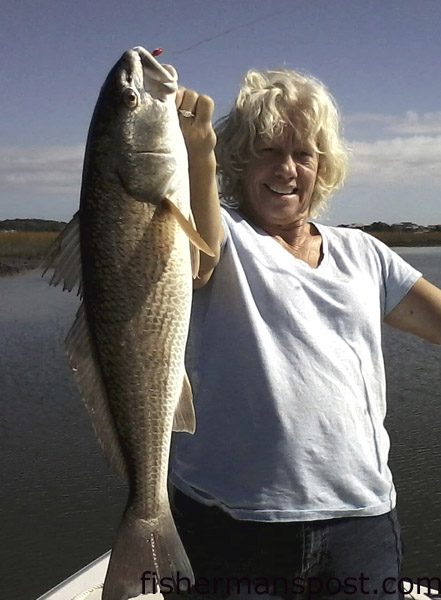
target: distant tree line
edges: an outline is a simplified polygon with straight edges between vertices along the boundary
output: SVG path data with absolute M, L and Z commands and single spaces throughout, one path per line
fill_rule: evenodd
M 422 232 L 441 231 L 441 224 L 423 226 L 410 222 L 395 223 L 390 225 L 383 222 L 374 222 L 369 225 L 365 225 L 360 223 L 344 224 L 338 225 L 341 227 L 353 228 L 360 229 L 367 232 L 383 232 L 394 231 L 417 232 Z
M 8 219 L 0 221 L 0 231 L 17 231 L 48 232 L 52 232 L 61 231 L 66 225 L 67 223 L 53 220 L 37 219 Z
M 30 231 L 34 232 L 38 231 L 51 232 L 55 232 L 63 230 L 67 222 L 41 219 L 7 219 L 5 220 L 0 220 L 0 231 Z M 395 223 L 391 225 L 383 222 L 374 222 L 369 225 L 360 223 L 344 224 L 338 225 L 342 227 L 361 229 L 368 232 L 373 231 L 383 232 L 390 231 L 406 231 L 410 232 L 437 231 L 441 231 L 441 224 L 433 225 L 423 226 L 408 222 Z

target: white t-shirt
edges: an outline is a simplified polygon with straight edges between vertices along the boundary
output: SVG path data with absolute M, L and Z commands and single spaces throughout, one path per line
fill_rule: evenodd
M 340 517 L 380 515 L 395 507 L 396 495 L 388 464 L 389 438 L 383 424 L 386 412 L 385 376 L 381 342 L 381 321 L 407 293 L 421 274 L 380 241 L 360 231 L 315 224 L 323 239 L 323 260 L 316 270 L 292 255 L 268 234 L 245 220 L 237 210 L 222 209 L 225 238 L 221 259 L 208 284 L 194 293 L 190 335 L 187 354 L 187 368 L 193 388 L 196 414 L 196 434 L 182 433 L 176 435 L 169 479 L 180 490 L 203 503 L 217 505 L 238 519 L 262 521 L 307 521 Z

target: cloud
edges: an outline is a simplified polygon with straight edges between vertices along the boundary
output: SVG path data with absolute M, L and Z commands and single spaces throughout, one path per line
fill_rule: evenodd
M 347 183 L 356 184 L 360 183 L 375 186 L 379 183 L 384 183 L 409 186 L 415 185 L 431 187 L 436 186 L 441 187 L 441 135 L 435 136 L 417 136 L 378 140 L 371 142 L 355 141 L 350 143 L 352 150 L 352 157 L 350 173 Z
M 441 188 L 441 133 L 437 135 L 426 135 L 398 136 L 367 141 L 362 138 L 349 142 L 352 152 L 348 181 L 348 185 L 359 185 L 374 187 L 381 183 L 399 187 L 417 185 L 423 188 Z M 9 147 L 0 147 L 0 196 L 6 198 L 20 195 L 24 198 L 37 197 L 71 202 L 79 197 L 84 146 L 58 146 L 29 148 Z M 441 113 L 427 113 L 426 117 L 422 116 L 415 118 L 406 113 L 408 132 L 413 122 L 421 128 L 424 123 L 433 127 L 437 117 L 441 119 Z M 391 121 L 384 115 L 358 114 L 357 120 L 371 123 L 375 120 L 390 129 Z
M 397 121 L 389 126 L 389 131 L 401 135 L 441 135 L 441 112 L 432 112 L 421 114 L 408 110 L 402 118 L 398 118 Z
M 436 112 L 418 113 L 414 111 L 408 111 L 402 115 L 386 115 L 378 113 L 357 113 L 344 117 L 344 123 L 350 127 L 354 126 L 369 127 L 373 126 L 387 133 L 398 135 L 441 135 L 441 111 Z
M 426 189 L 440 188 L 441 182 L 441 112 L 418 113 L 414 111 L 408 111 L 400 115 L 390 115 L 378 113 L 357 113 L 346 116 L 343 120 L 352 152 L 352 158 L 348 184 L 361 184 L 374 187 L 379 183 L 402 187 L 416 185 Z
M 58 195 L 67 195 L 78 194 L 80 188 L 82 164 L 84 150 L 84 146 L 59 146 L 57 147 L 37 147 L 31 148 L 9 147 L 0 147 L 0 192 L 20 191 L 37 194 Z

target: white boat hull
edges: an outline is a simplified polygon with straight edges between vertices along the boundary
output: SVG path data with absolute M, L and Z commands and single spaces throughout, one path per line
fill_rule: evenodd
M 110 557 L 110 551 L 101 556 L 85 567 L 38 598 L 37 600 L 101 600 L 103 584 L 107 570 Z M 140 600 L 146 600 L 149 598 L 153 600 L 163 599 L 161 594 L 144 594 L 137 597 Z

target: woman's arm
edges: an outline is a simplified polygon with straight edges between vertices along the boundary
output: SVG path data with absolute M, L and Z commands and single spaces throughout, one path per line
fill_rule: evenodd
M 214 102 L 210 97 L 199 94 L 191 90 L 180 88 L 176 100 L 178 110 L 191 112 L 195 117 L 187 117 L 179 113 L 180 124 L 187 148 L 189 164 L 191 206 L 197 229 L 204 240 L 216 254 L 213 258 L 201 252 L 198 278 L 194 280 L 194 287 L 199 288 L 206 284 L 210 278 L 219 260 L 221 243 L 223 238 L 223 233 L 216 177 L 216 161 L 214 151 L 216 143 L 216 136 L 212 126 L 212 118 L 214 107 Z
M 409 332 L 423 339 L 436 344 L 441 344 L 441 290 L 423 278 L 420 278 L 413 286 L 408 293 L 394 309 L 388 314 L 384 320 L 387 324 L 402 331 Z

